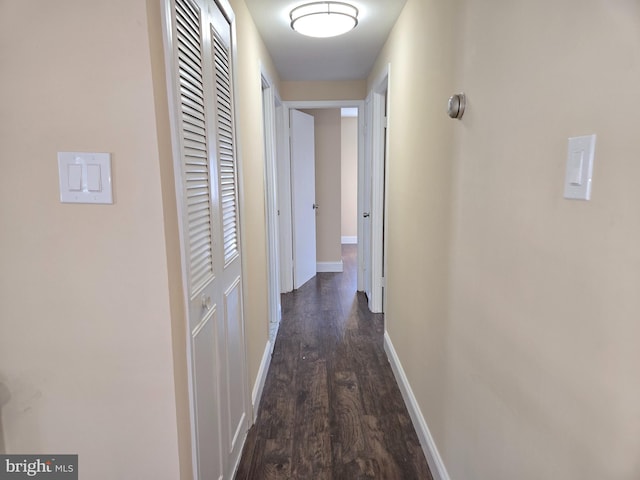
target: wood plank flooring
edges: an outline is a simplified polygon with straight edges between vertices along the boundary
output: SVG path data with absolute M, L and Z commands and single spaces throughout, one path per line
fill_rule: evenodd
M 356 245 L 343 245 L 343 259 L 346 270 L 342 273 L 320 273 L 296 291 L 282 296 L 283 318 L 277 338 L 256 423 L 249 432 L 235 480 L 307 479 L 314 480 L 396 479 L 403 480 L 422 479 L 433 480 L 383 348 L 383 316 L 369 312 L 364 294 L 356 292 Z

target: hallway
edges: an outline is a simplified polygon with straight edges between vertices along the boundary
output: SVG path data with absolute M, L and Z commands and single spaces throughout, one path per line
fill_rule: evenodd
M 342 245 L 344 273 L 320 273 L 298 290 L 282 296 L 283 317 L 266 381 L 256 424 L 250 430 L 236 476 L 237 480 L 289 478 L 314 480 L 371 478 L 391 480 L 432 479 L 421 448 L 383 348 L 383 315 L 369 313 L 364 295 L 356 292 L 356 245 Z

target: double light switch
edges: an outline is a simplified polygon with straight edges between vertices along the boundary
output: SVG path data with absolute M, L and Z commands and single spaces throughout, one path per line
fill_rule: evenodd
M 60 200 L 64 203 L 98 203 L 109 204 L 113 203 L 111 179 L 111 161 L 109 153 L 64 152 L 59 152 L 58 157 L 60 192 Z

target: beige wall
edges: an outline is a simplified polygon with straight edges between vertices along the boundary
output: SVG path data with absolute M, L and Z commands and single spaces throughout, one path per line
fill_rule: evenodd
M 455 2 L 408 0 L 371 74 L 370 82 L 376 80 L 390 60 L 390 87 L 388 182 L 387 282 L 385 310 L 386 326 L 431 431 L 439 445 L 447 438 L 444 421 L 449 401 L 443 394 L 447 383 L 447 331 L 451 193 L 453 123 L 444 112 L 447 98 L 451 94 L 453 66 L 451 60 L 454 47 L 451 33 L 456 20 Z
M 93 479 L 192 478 L 186 371 L 185 326 L 173 170 L 170 142 L 160 11 L 160 2 L 137 0 L 107 2 L 67 0 L 52 5 L 14 0 L 0 1 L 0 44 L 13 46 L 2 50 L 3 72 L 0 91 L 0 219 L 0 383 L 0 449 L 9 453 L 79 453 L 83 474 Z M 250 389 L 254 384 L 267 339 L 267 320 L 263 161 L 262 130 L 260 63 L 278 86 L 278 77 L 242 0 L 231 1 L 237 17 L 238 69 L 238 143 L 244 177 L 241 187 L 246 271 L 245 310 Z M 57 151 L 111 151 L 115 201 L 113 205 L 76 205 L 59 203 Z
M 302 111 L 314 116 L 315 134 L 315 166 L 316 188 L 316 202 L 319 206 L 316 217 L 316 262 L 342 262 L 341 252 L 341 109 L 307 109 Z
M 366 80 L 353 80 L 351 81 L 282 81 L 280 85 L 280 93 L 283 101 L 329 101 L 352 100 L 364 100 L 366 97 Z
M 342 117 L 341 124 L 341 236 L 357 237 L 357 206 L 358 166 L 358 121 L 357 117 Z
M 472 470 L 481 476 L 495 478 L 640 479 L 640 388 L 636 365 L 640 365 L 640 298 L 636 292 L 640 284 L 639 219 L 640 190 L 632 185 L 640 170 L 637 136 L 640 114 L 634 107 L 621 116 L 614 98 L 623 91 L 626 105 L 640 105 L 640 5 L 635 1 L 577 0 L 550 4 L 520 0 L 509 4 L 493 1 L 482 6 L 466 1 L 460 20 L 465 24 L 457 87 L 467 90 L 470 100 L 468 115 L 456 126 L 455 185 L 456 194 L 449 361 L 450 379 L 446 396 L 452 400 L 447 417 L 449 435 L 445 445 L 452 475 L 465 478 Z M 568 136 L 598 134 L 591 202 L 562 199 Z M 472 450 L 465 432 L 484 432 L 484 440 Z
M 165 212 L 160 163 L 163 159 L 156 117 L 149 39 L 157 33 L 147 31 L 147 4 L 141 0 L 118 0 L 111 2 L 65 0 L 56 3 L 4 1 L 0 4 L 0 42 L 3 67 L 0 92 L 0 224 L 0 379 L 11 396 L 2 409 L 2 427 L 7 453 L 78 453 L 83 476 L 94 479 L 179 478 L 177 417 L 176 381 L 172 352 L 172 310 L 168 273 L 174 268 L 169 259 L 165 221 L 176 213 Z M 60 204 L 58 188 L 57 151 L 104 151 L 113 154 L 114 205 Z
M 371 76 L 376 76 L 384 62 L 391 60 L 391 110 L 389 175 L 388 330 L 452 479 L 636 479 L 640 477 L 640 389 L 636 366 L 640 364 L 640 299 L 636 289 L 640 283 L 639 220 L 640 191 L 632 184 L 640 173 L 640 148 L 636 141 L 640 112 L 631 106 L 640 104 L 640 7 L 636 1 L 490 2 L 409 0 Z M 568 136 L 598 134 L 592 199 L 589 203 L 562 199 Z M 463 89 L 469 96 L 468 110 L 461 122 L 448 119 L 444 113 L 447 96 Z M 450 40 L 453 19 L 459 36 L 458 46 Z M 624 98 L 625 114 L 615 98 Z M 459 57 L 454 69 L 448 59 Z

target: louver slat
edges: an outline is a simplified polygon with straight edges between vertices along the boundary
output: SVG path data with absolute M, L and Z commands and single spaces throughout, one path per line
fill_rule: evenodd
M 213 269 L 211 191 L 207 144 L 203 78 L 202 47 L 200 28 L 200 12 L 197 6 L 188 0 L 176 0 L 176 30 L 181 120 L 182 162 L 185 184 L 188 232 L 190 294 L 194 294 L 198 289 L 212 278 L 214 274 Z
M 213 31 L 213 51 L 215 71 L 217 119 L 217 143 L 219 158 L 219 176 L 221 195 L 223 248 L 225 267 L 238 255 L 237 174 L 234 139 L 234 131 L 232 107 L 232 92 L 231 87 L 232 83 L 230 63 L 231 58 L 229 49 Z

